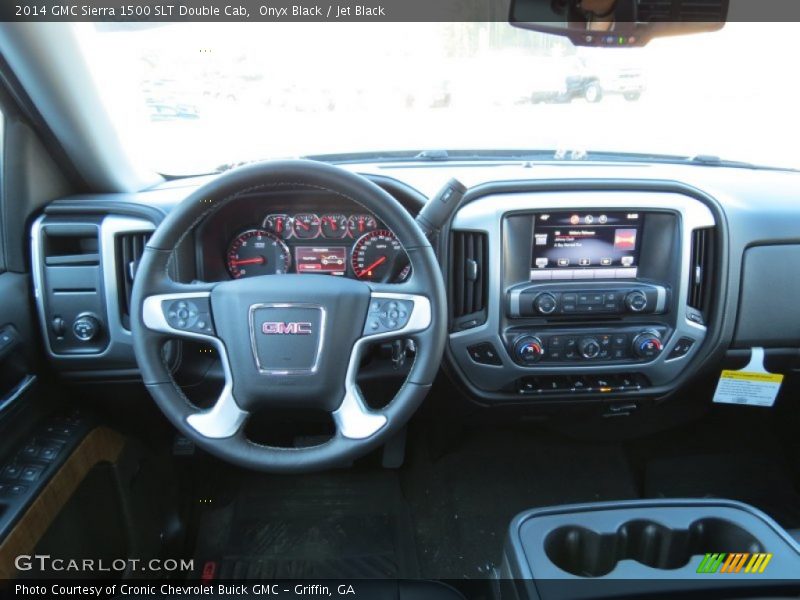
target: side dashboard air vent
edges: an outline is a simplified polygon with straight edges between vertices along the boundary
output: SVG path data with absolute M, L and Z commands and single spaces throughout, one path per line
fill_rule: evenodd
M 116 268 L 120 314 L 121 322 L 126 329 L 130 329 L 130 308 L 133 283 L 136 271 L 143 255 L 145 246 L 153 232 L 127 232 L 116 235 L 115 244 Z
M 710 315 L 710 310 L 714 271 L 714 228 L 709 228 L 693 230 L 692 237 L 689 282 L 689 287 L 687 303 L 690 308 L 690 318 L 699 322 L 706 322 Z M 691 311 L 692 308 L 697 314 Z
M 483 324 L 486 320 L 486 305 L 488 293 L 488 239 L 485 233 L 465 231 L 453 231 L 451 238 L 451 252 L 450 287 L 453 324 L 453 330 L 468 329 Z

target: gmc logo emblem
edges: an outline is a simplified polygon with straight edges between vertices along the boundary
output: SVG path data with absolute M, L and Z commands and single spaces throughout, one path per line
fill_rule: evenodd
M 312 332 L 312 323 L 308 322 L 264 322 L 261 328 L 263 334 L 270 335 L 310 335 Z

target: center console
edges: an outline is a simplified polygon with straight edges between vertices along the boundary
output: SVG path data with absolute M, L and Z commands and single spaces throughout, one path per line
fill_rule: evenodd
M 787 532 L 765 514 L 748 505 L 724 499 L 662 500 L 627 501 L 540 508 L 523 512 L 512 521 L 506 540 L 500 574 L 501 598 L 518 600 L 623 597 L 680 597 L 683 593 L 695 597 L 765 597 L 777 594 L 783 597 L 800 592 L 800 548 Z
M 664 392 L 687 365 L 705 339 L 713 277 L 713 238 L 715 221 L 710 209 L 700 200 L 676 192 L 584 191 L 580 192 L 540 192 L 487 195 L 466 204 L 456 213 L 451 232 L 451 301 L 454 308 L 449 343 L 450 357 L 479 396 L 489 400 L 531 398 L 548 399 L 609 394 L 641 395 Z M 483 290 L 484 303 L 476 305 L 475 298 Z M 459 293 L 471 296 L 460 300 Z

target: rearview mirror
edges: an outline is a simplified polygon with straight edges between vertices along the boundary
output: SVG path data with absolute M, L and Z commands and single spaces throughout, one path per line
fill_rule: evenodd
M 568 37 L 574 45 L 585 46 L 628 47 L 643 46 L 656 37 L 679 35 L 720 30 L 727 19 L 729 0 L 511 0 L 509 21 L 513 26 Z

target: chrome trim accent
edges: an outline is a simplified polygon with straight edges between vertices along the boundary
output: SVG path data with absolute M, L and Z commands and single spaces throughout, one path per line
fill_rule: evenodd
M 370 298 L 391 299 L 410 301 L 414 303 L 408 323 L 402 328 L 398 330 L 365 335 L 357 340 L 353 347 L 349 361 L 345 382 L 345 395 L 340 406 L 332 415 L 339 430 L 344 437 L 351 439 L 366 439 L 378 432 L 388 421 L 387 417 L 381 413 L 372 411 L 367 407 L 356 381 L 357 373 L 363 351 L 367 344 L 380 339 L 401 337 L 422 331 L 429 327 L 432 319 L 431 303 L 427 297 L 418 295 L 373 292 Z
M 238 406 L 232 392 L 233 380 L 229 359 L 223 342 L 218 337 L 194 332 L 187 332 L 173 328 L 168 322 L 162 308 L 162 302 L 172 300 L 210 297 L 210 292 L 200 292 L 196 293 L 179 293 L 148 296 L 143 303 L 143 322 L 149 329 L 181 337 L 200 340 L 212 344 L 219 353 L 224 375 L 224 387 L 212 408 L 188 416 L 186 422 L 202 436 L 213 439 L 227 438 L 235 435 L 250 414 Z
M 666 289 L 662 286 L 655 286 L 657 291 L 657 299 L 655 311 L 657 313 L 663 313 L 666 308 Z
M 120 318 L 119 289 L 119 283 L 117 279 L 117 263 L 116 238 L 119 234 L 134 233 L 147 233 L 155 230 L 155 226 L 150 222 L 142 219 L 113 215 L 104 217 L 100 228 L 101 260 L 104 290 L 107 309 L 107 321 L 111 338 L 116 341 L 132 345 L 132 337 L 130 331 L 123 326 Z
M 124 328 L 121 323 L 116 266 L 116 236 L 123 233 L 150 232 L 155 230 L 155 224 L 143 219 L 114 215 L 105 216 L 99 227 L 100 265 L 105 312 L 104 320 L 108 330 L 109 342 L 103 352 L 67 354 L 54 352 L 51 346 L 48 333 L 49 327 L 46 317 L 45 298 L 43 242 L 42 229 L 46 215 L 42 215 L 34 221 L 31 231 L 31 249 L 34 295 L 46 349 L 49 355 L 60 360 L 81 360 L 102 358 L 120 353 L 127 354 L 133 359 L 132 347 L 133 343 L 130 331 Z M 53 218 L 53 223 L 59 223 L 58 218 Z
M 261 303 L 250 305 L 248 313 L 248 323 L 250 335 L 251 347 L 256 366 L 259 372 L 263 374 L 274 375 L 307 375 L 316 373 L 318 370 L 324 344 L 325 327 L 327 314 L 325 308 L 321 305 L 310 303 Z M 261 308 L 302 308 L 319 310 L 321 314 L 319 334 L 317 348 L 312 365 L 308 368 L 286 369 L 266 369 L 262 368 L 258 356 L 256 344 L 254 321 L 254 312 Z
M 680 360 L 665 360 L 676 340 L 685 335 L 697 340 L 686 357 L 693 356 L 704 340 L 707 328 L 686 319 L 690 266 L 691 237 L 693 230 L 716 226 L 713 214 L 705 204 L 684 194 L 668 192 L 619 191 L 533 191 L 526 193 L 501 193 L 484 196 L 464 206 L 456 213 L 451 229 L 482 232 L 488 235 L 489 274 L 486 322 L 478 327 L 448 334 L 448 344 L 452 357 L 473 385 L 488 392 L 497 392 L 518 378 L 533 375 L 565 374 L 619 373 L 631 371 L 632 364 L 612 364 L 524 367 L 515 363 L 506 351 L 500 330 L 500 323 L 507 299 L 506 290 L 512 285 L 502 282 L 504 219 L 507 215 L 530 212 L 563 210 L 600 209 L 635 211 L 669 211 L 678 215 L 681 249 L 679 284 L 673 290 L 674 332 L 659 357 L 647 363 L 635 363 L 635 370 L 646 374 L 654 385 L 667 385 L 679 375 L 683 367 Z M 499 351 L 502 369 L 476 363 L 469 358 L 466 347 L 484 341 L 492 342 Z M 662 302 L 666 310 L 666 290 Z M 512 282 L 515 286 L 524 282 Z M 659 291 L 659 307 L 662 299 Z

